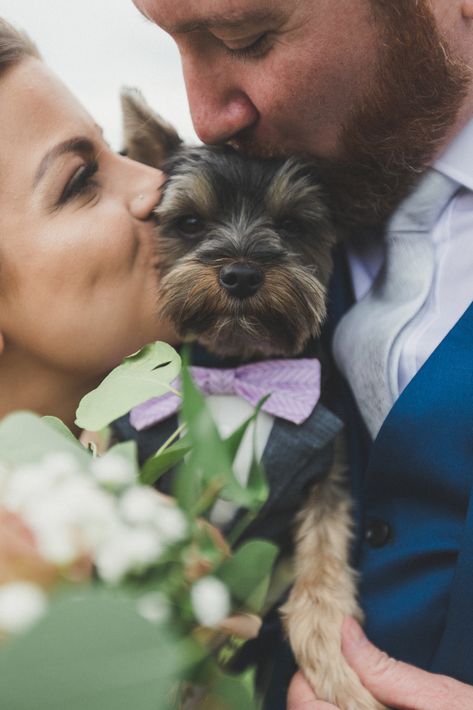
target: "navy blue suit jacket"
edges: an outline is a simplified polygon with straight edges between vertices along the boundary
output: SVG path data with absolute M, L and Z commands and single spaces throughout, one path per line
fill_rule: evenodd
M 446 674 L 473 685 L 473 511 L 472 496 L 473 474 L 473 303 L 403 392 L 386 419 L 375 441 L 371 444 L 346 384 L 341 381 L 338 399 L 351 440 L 351 482 L 356 505 L 357 530 L 354 562 L 361 572 L 361 603 L 366 615 L 366 629 L 369 637 L 389 654 L 428 670 Z M 347 274 L 339 263 L 333 286 L 331 323 L 333 328 L 350 300 Z M 373 540 L 372 529 L 382 529 L 382 534 Z
M 473 686 L 473 303 L 404 391 L 387 417 L 375 442 L 371 441 L 348 386 L 340 375 L 332 383 L 330 408 L 344 421 L 348 438 L 350 480 L 355 506 L 355 540 L 352 562 L 361 572 L 360 598 L 366 617 L 366 631 L 371 640 L 392 656 L 433 672 L 443 673 Z M 266 698 L 265 710 L 285 710 L 288 683 L 295 665 L 284 642 L 277 644 L 275 630 L 258 652 L 270 654 L 275 663 Z M 324 335 L 329 347 L 337 322 L 354 301 L 346 260 L 340 252 L 337 258 L 330 291 L 328 320 Z

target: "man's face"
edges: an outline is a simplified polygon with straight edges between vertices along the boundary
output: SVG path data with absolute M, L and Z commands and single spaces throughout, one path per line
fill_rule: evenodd
M 360 101 L 375 76 L 378 43 L 368 4 L 359 0 L 291 0 L 232 0 L 135 0 L 135 4 L 147 17 L 167 31 L 175 40 L 180 50 L 191 112 L 197 134 L 205 143 L 220 143 L 232 139 L 259 153 L 309 153 L 327 156 L 337 155 L 340 150 L 340 132 L 349 118 L 352 106 Z
M 231 142 L 244 151 L 261 155 L 300 154 L 326 159 L 331 189 L 344 222 L 366 226 L 380 224 L 418 178 L 419 172 L 429 164 L 454 122 L 466 91 L 470 72 L 455 58 L 441 36 L 426 0 L 292 0 L 134 0 L 141 12 L 173 36 L 180 50 L 192 116 L 198 136 L 206 143 Z

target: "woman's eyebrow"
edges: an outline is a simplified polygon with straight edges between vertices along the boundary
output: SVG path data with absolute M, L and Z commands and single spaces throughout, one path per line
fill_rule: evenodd
M 89 138 L 81 136 L 77 136 L 62 142 L 56 145 L 47 152 L 41 160 L 33 180 L 33 189 L 35 189 L 47 171 L 56 160 L 61 156 L 68 153 L 73 153 L 83 155 L 89 155 L 96 151 L 96 146 Z

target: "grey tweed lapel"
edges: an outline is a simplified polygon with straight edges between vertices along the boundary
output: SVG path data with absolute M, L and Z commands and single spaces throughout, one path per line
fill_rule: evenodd
M 275 539 L 282 530 L 287 530 L 294 514 L 304 502 L 308 486 L 323 478 L 327 472 L 332 460 L 334 440 L 343 427 L 342 421 L 319 402 L 310 416 L 302 425 L 297 425 L 279 418 L 275 419 L 262 459 L 270 490 L 268 499 L 259 513 L 257 519 L 246 531 L 244 536 L 255 535 Z M 243 517 L 243 511 L 239 510 L 226 529 L 230 529 Z
M 322 478 L 326 471 L 322 470 L 326 457 L 323 452 L 341 430 L 343 425 L 340 419 L 322 405 L 318 404 L 309 418 L 300 426 L 279 418 L 275 420 L 262 460 L 270 488 L 270 494 L 263 510 L 271 509 L 288 488 L 292 490 L 303 487 L 313 479 Z

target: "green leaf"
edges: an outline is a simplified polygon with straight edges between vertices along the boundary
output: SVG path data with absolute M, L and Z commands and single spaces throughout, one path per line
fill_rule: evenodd
M 42 421 L 55 430 L 62 434 L 71 441 L 77 443 L 77 439 L 71 431 L 59 418 L 52 416 L 43 416 Z
M 204 489 L 201 472 L 189 465 L 185 464 L 179 468 L 173 481 L 173 495 L 182 509 L 193 516 L 200 514 L 200 510 L 198 503 L 204 494 Z
M 76 424 L 81 428 L 93 431 L 99 431 L 116 419 L 130 411 L 133 407 L 151 398 L 162 395 L 170 389 L 170 385 L 176 378 L 180 371 L 180 357 L 172 347 L 165 343 L 159 342 L 147 346 L 137 353 L 125 359 L 123 363 L 112 371 L 97 388 L 88 394 L 81 400 L 76 415 Z
M 154 455 L 147 460 L 141 470 L 141 482 L 148 485 L 152 485 L 158 481 L 161 476 L 182 461 L 186 455 L 190 452 L 191 447 L 187 438 L 183 437 L 160 453 Z
M 232 557 L 224 562 L 215 573 L 228 587 L 234 598 L 245 605 L 246 610 L 258 612 L 265 600 L 272 570 L 279 551 L 274 544 L 264 541 L 257 540 L 246 543 L 240 547 Z
M 69 453 L 84 466 L 88 466 L 90 462 L 90 455 L 77 439 L 65 435 L 64 431 L 59 431 L 57 426 L 51 426 L 51 422 L 45 421 L 38 415 L 28 412 L 16 412 L 3 419 L 0 423 L 0 460 L 8 464 L 16 465 L 36 462 L 48 454 L 55 452 L 65 452 Z
M 171 707 L 170 695 L 176 681 L 185 676 L 201 658 L 200 652 L 191 642 L 179 637 L 173 629 L 163 625 L 155 626 L 140 617 L 135 608 L 135 601 L 124 595 L 92 591 L 82 598 L 75 597 L 60 600 L 53 605 L 49 614 L 26 635 L 10 641 L 0 651 L 0 707 L 12 710 L 124 710 L 167 710 Z
M 209 508 L 219 492 L 221 497 L 243 507 L 250 509 L 258 509 L 261 505 L 261 501 L 254 491 L 241 485 L 235 477 L 232 466 L 232 458 L 226 445 L 220 436 L 203 396 L 193 383 L 187 367 L 184 367 L 182 373 L 183 404 L 182 408 L 183 416 L 187 426 L 189 439 L 192 449 L 188 460 L 183 467 L 184 471 L 179 475 L 179 487 L 181 494 L 185 487 L 185 481 L 197 477 L 198 483 L 193 485 L 205 493 Z M 199 509 L 199 513 L 205 512 Z
M 245 421 L 228 437 L 224 441 L 228 453 L 232 461 L 234 460 L 248 427 L 255 421 L 262 407 L 271 395 L 267 395 L 259 402 L 253 414 Z
M 254 498 L 261 506 L 267 500 L 269 493 L 269 488 L 264 470 L 261 464 L 253 457 L 248 480 L 247 487 L 254 497 Z
M 260 706 L 255 697 L 248 682 L 248 677 L 246 674 L 242 676 L 234 676 L 223 674 L 216 680 L 210 696 L 217 700 L 217 705 L 212 705 L 212 707 L 217 707 L 222 710 L 256 710 Z

